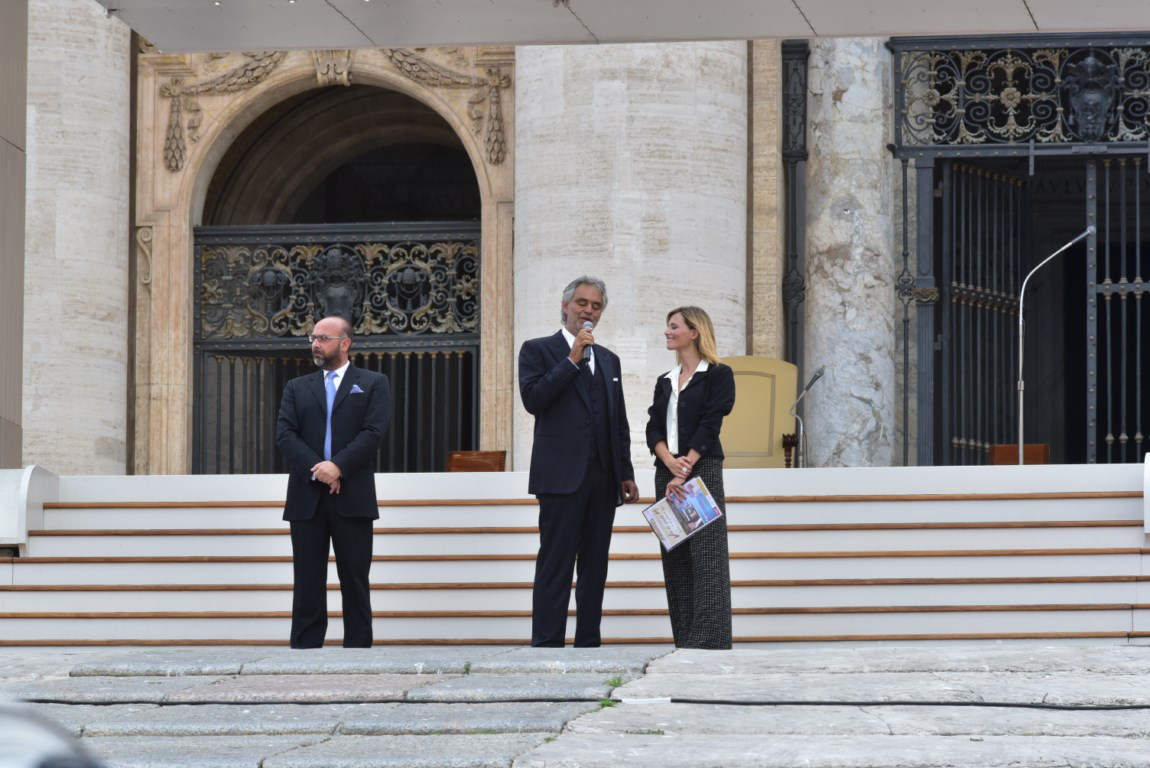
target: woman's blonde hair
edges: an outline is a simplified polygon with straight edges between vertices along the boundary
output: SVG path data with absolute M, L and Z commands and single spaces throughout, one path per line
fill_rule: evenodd
M 694 306 L 684 306 L 671 310 L 667 315 L 667 323 L 674 314 L 680 314 L 689 328 L 697 331 L 699 335 L 696 340 L 696 346 L 702 359 L 709 364 L 716 364 L 720 362 L 712 323 L 707 313 L 701 308 Z M 680 355 L 677 351 L 676 355 L 677 361 L 681 363 Z

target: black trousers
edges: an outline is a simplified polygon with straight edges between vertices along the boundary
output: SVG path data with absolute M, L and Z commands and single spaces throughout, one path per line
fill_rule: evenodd
M 600 626 L 611 536 L 619 490 L 610 469 L 601 466 L 597 456 L 592 455 L 585 482 L 574 494 L 538 494 L 539 506 L 540 549 L 537 558 L 533 590 L 532 647 L 564 647 L 572 578 L 576 575 L 576 627 L 574 642 L 575 647 L 597 647 L 601 645 Z
M 732 620 L 726 511 L 721 459 L 704 456 L 697 461 L 691 475 L 700 477 L 724 514 L 671 551 L 660 548 L 673 638 L 677 648 L 728 649 L 732 648 Z M 673 475 L 660 461 L 655 473 L 656 497 L 662 498 Z
M 321 498 L 316 513 L 311 519 L 290 521 L 294 579 L 290 643 L 292 648 L 318 648 L 323 646 L 328 623 L 327 604 L 327 580 L 329 547 L 334 550 L 343 606 L 344 647 L 371 647 L 373 641 L 369 575 L 372 554 L 373 518 L 345 517 L 338 514 L 329 496 L 325 493 Z

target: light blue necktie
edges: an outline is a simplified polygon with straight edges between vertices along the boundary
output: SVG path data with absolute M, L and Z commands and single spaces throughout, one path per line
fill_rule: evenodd
M 327 416 L 324 444 L 324 460 L 331 460 L 332 436 L 332 429 L 331 425 L 332 417 L 332 411 L 336 393 L 336 388 L 334 380 L 336 375 L 336 371 L 331 371 L 325 374 L 326 384 L 326 394 Z

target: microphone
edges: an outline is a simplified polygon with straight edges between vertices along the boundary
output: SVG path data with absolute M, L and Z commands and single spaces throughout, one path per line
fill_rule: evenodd
M 818 379 L 822 377 L 825 371 L 825 365 L 813 374 L 813 375 L 796 400 L 795 405 L 797 405 L 799 400 L 808 392 Z
M 805 467 L 805 433 L 802 419 L 797 413 L 797 407 L 811 388 L 825 374 L 825 366 L 821 366 L 812 376 L 798 396 L 789 410 L 790 415 L 796 419 L 797 424 L 796 443 L 796 453 L 795 468 Z
M 1067 248 L 1096 233 L 1096 229 L 1094 225 L 1089 225 L 1085 230 L 1064 246 L 1059 251 L 1059 253 L 1066 248 Z
M 589 362 L 592 355 L 591 346 L 593 345 L 589 344 L 583 348 L 583 355 L 582 359 Z M 590 321 L 584 321 L 582 325 L 582 329 L 587 330 L 591 330 L 594 324 Z

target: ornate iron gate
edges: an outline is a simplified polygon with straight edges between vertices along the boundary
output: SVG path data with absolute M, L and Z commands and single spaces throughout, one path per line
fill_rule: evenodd
M 1018 368 L 1015 330 L 1017 318 L 1024 202 L 1024 179 L 964 162 L 946 162 L 942 169 L 942 276 L 941 284 L 943 464 L 985 464 L 992 444 L 1012 442 L 1012 426 L 1017 422 L 1016 375 Z
M 1086 281 L 1088 355 L 1087 382 L 1087 434 L 1089 460 L 1108 463 L 1141 461 L 1145 454 L 1143 368 L 1150 370 L 1150 353 L 1143 334 L 1145 319 L 1142 299 L 1150 286 L 1144 279 L 1142 259 L 1143 223 L 1150 215 L 1142 206 L 1150 198 L 1143 157 L 1119 157 L 1087 162 L 1087 222 L 1097 228 L 1097 234 L 1090 239 Z
M 316 319 L 338 313 L 352 319 L 355 335 L 352 363 L 389 375 L 393 398 L 392 425 L 377 458 L 376 471 L 442 471 L 448 451 L 475 449 L 478 442 L 479 225 L 469 223 L 324 227 L 304 226 L 198 228 L 195 233 L 194 433 L 194 473 L 271 473 L 287 471 L 275 445 L 275 422 L 284 385 L 291 378 L 314 370 L 306 337 Z
M 912 302 L 917 330 L 917 464 L 984 462 L 989 444 L 1015 442 L 1018 415 L 1015 400 L 1017 350 L 1008 327 L 1016 322 L 1019 279 L 1045 254 L 1049 238 L 1096 224 L 1097 231 L 1079 251 L 1075 275 L 1086 273 L 1084 292 L 1070 272 L 1064 273 L 1065 310 L 1082 322 L 1066 334 L 1057 373 L 1066 379 L 1063 394 L 1047 403 L 1081 411 L 1067 418 L 1065 457 L 1074 461 L 1137 461 L 1143 456 L 1142 369 L 1150 360 L 1143 346 L 1141 241 L 1150 136 L 1150 47 L 1142 35 L 1062 35 L 980 38 L 899 38 L 891 40 L 896 95 L 893 148 L 905 168 L 913 160 L 918 227 L 912 238 L 909 210 L 904 196 L 904 243 L 915 242 L 915 255 L 897 285 L 909 312 Z M 1059 222 L 1047 210 L 1040 237 L 1033 222 L 1043 207 L 1027 197 L 1036 177 L 1052 167 L 1072 182 L 1062 200 L 1074 203 Z M 903 379 L 904 391 L 912 391 L 909 365 Z M 1029 392 L 1026 423 L 1033 424 Z

